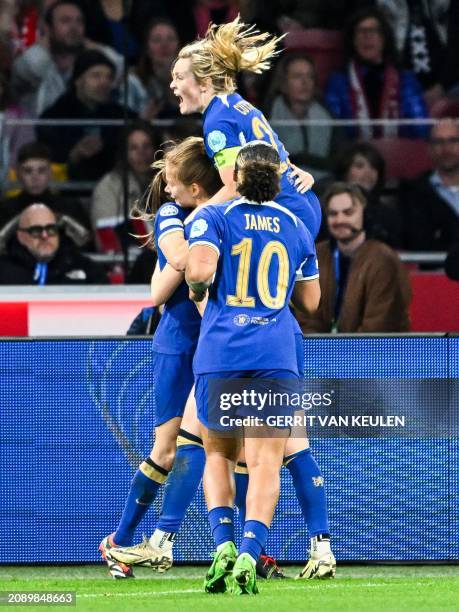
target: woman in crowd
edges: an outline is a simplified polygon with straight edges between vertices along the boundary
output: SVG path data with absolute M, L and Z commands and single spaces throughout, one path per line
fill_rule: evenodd
M 317 99 L 317 78 L 316 69 L 313 59 L 305 53 L 293 53 L 283 57 L 278 64 L 273 82 L 273 88 L 277 94 L 273 100 L 269 114 L 269 118 L 274 124 L 278 121 L 289 121 L 289 125 L 276 125 L 276 131 L 281 140 L 288 151 L 291 161 L 313 174 L 316 180 L 330 174 L 331 167 L 330 158 L 331 152 L 335 151 L 339 142 L 339 131 L 331 126 L 324 124 L 332 118 L 329 112 Z M 302 124 L 304 120 L 310 121 L 308 125 Z
M 359 136 L 366 139 L 384 136 L 426 137 L 428 132 L 427 126 L 421 125 L 398 126 L 389 122 L 400 119 L 425 119 L 428 115 L 421 88 L 414 74 L 399 68 L 394 35 L 383 13 L 378 8 L 368 7 L 356 12 L 350 19 L 343 37 L 344 43 L 344 67 L 342 71 L 332 74 L 325 92 L 325 103 L 334 117 L 340 119 L 354 119 L 362 122 L 358 127 L 349 127 L 348 131 L 351 136 Z M 383 119 L 389 121 L 381 125 L 371 126 L 368 122 L 375 119 Z
M 152 178 L 151 164 L 153 163 L 156 143 L 154 134 L 151 127 L 147 122 L 137 121 L 128 127 L 122 135 L 119 145 L 116 165 L 113 170 L 105 175 L 97 184 L 94 190 L 91 203 L 91 215 L 92 223 L 99 249 L 104 252 L 122 252 L 122 240 L 127 238 L 124 198 L 124 175 L 123 168 L 126 160 L 128 167 L 128 196 L 129 208 L 132 203 L 140 198 L 147 188 Z M 130 233 L 141 235 L 148 233 L 148 227 L 140 220 L 134 220 L 130 222 Z
M 139 114 L 146 120 L 151 120 L 157 117 L 162 118 L 174 118 L 179 116 L 178 104 L 169 87 L 171 66 L 178 52 L 180 43 L 177 31 L 173 23 L 166 18 L 152 20 L 145 30 L 145 36 L 142 46 L 139 60 L 131 72 L 129 78 L 128 104 L 132 110 Z
M 385 163 L 384 159 L 377 149 L 369 142 L 359 142 L 351 145 L 340 154 L 336 161 L 334 173 L 336 180 L 359 185 L 364 191 L 367 197 L 367 205 L 365 211 L 365 225 L 368 237 L 379 240 L 395 248 L 401 247 L 401 219 L 394 200 L 383 193 L 385 182 Z

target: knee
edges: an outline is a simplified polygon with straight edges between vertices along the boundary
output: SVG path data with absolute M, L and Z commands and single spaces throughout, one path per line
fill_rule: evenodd
M 155 445 L 150 455 L 151 459 L 166 470 L 169 471 L 172 469 L 174 463 L 176 452 L 176 446 L 175 441 L 168 444 L 163 444 L 160 446 Z

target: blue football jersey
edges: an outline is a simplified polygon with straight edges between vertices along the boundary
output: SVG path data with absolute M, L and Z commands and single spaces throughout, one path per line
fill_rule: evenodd
M 294 184 L 295 179 L 291 177 L 291 168 L 286 149 L 262 113 L 238 94 L 234 93 L 225 95 L 218 95 L 213 98 L 203 114 L 203 134 L 207 154 L 214 161 L 217 168 L 234 163 L 238 150 L 246 144 L 255 140 L 262 140 L 269 143 L 278 151 L 281 161 L 281 191 L 274 200 L 290 210 L 301 219 L 313 237 L 316 238 L 321 225 L 321 209 L 319 201 L 314 192 L 310 190 L 304 194 L 300 194 Z
M 153 350 L 159 353 L 173 355 L 194 353 L 198 341 L 201 317 L 194 303 L 189 300 L 189 288 L 184 280 L 165 305 L 162 316 L 153 338 Z M 175 203 L 168 202 L 160 207 L 155 218 L 154 231 L 160 269 L 163 269 L 167 261 L 161 249 L 161 241 L 167 234 L 179 231 L 188 232 L 189 225 L 185 231 L 183 223 L 190 210 L 181 207 Z
M 313 239 L 303 223 L 288 210 L 274 202 L 259 204 L 249 203 L 241 198 L 230 202 L 203 208 L 192 222 L 189 236 L 190 250 L 197 245 L 207 245 L 220 254 L 215 279 L 209 290 L 209 298 L 201 326 L 201 331 L 193 365 L 195 374 L 238 370 L 283 369 L 298 373 L 292 318 L 288 305 L 295 281 L 318 278 L 318 265 Z

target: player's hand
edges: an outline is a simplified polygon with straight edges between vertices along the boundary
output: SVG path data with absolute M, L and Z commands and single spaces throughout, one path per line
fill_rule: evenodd
M 313 176 L 309 173 L 305 171 L 293 164 L 290 164 L 292 169 L 290 173 L 291 178 L 297 177 L 294 183 L 298 191 L 302 194 L 311 189 L 315 182 Z
M 197 292 L 193 291 L 190 287 L 189 292 L 189 299 L 194 302 L 199 303 L 197 302 L 201 302 L 205 299 L 207 292 L 208 291 L 201 292 Z

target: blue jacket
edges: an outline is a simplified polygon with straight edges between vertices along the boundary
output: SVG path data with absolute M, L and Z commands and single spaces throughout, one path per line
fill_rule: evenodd
M 325 105 L 336 119 L 351 119 L 355 118 L 353 113 L 350 78 L 348 72 L 341 71 L 331 74 L 325 93 Z M 400 97 L 399 101 L 400 119 L 417 119 L 428 118 L 428 114 L 420 85 L 414 73 L 407 71 L 400 71 Z M 400 126 L 398 132 L 399 137 L 416 138 L 427 138 L 429 130 L 429 125 L 414 125 L 410 126 Z M 357 126 L 351 126 L 347 128 L 350 137 L 355 138 L 360 134 Z

